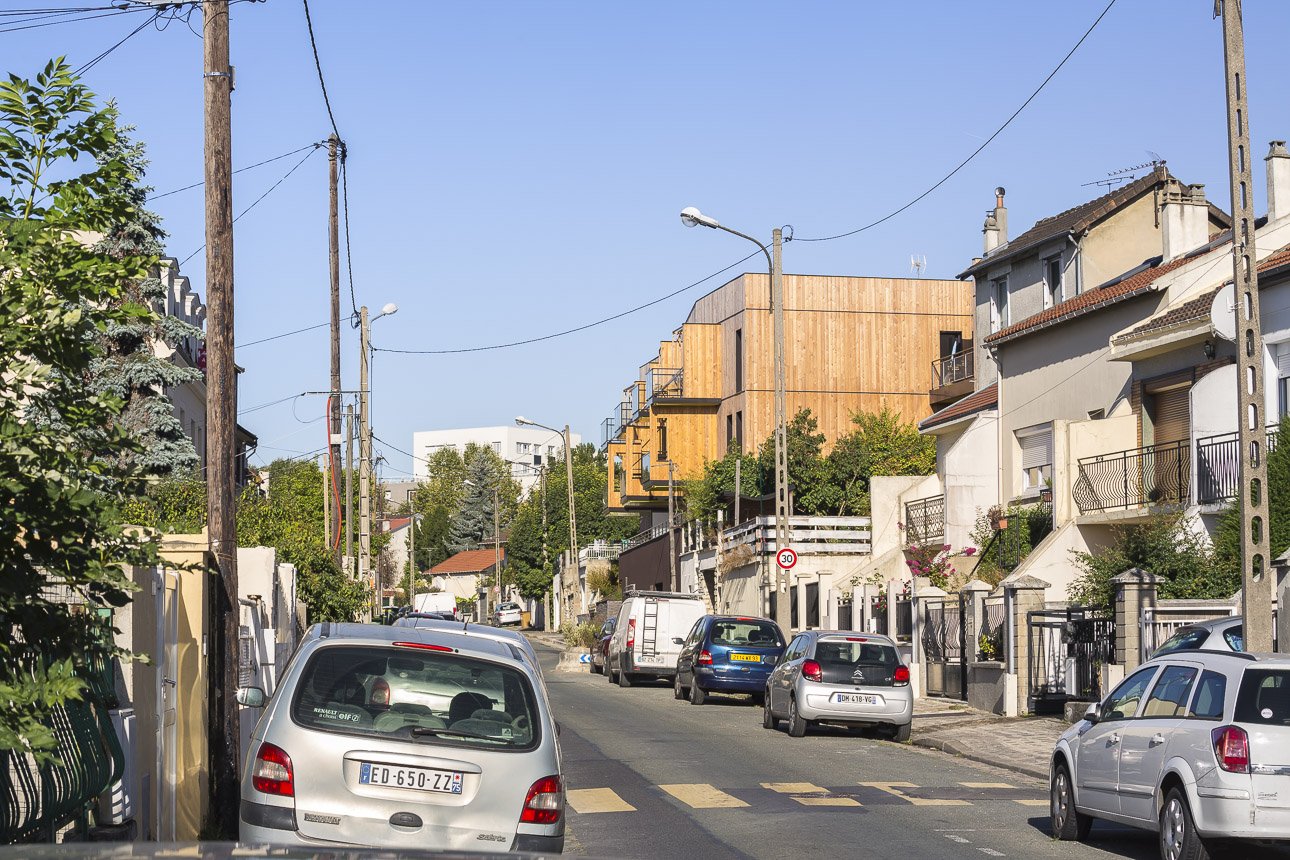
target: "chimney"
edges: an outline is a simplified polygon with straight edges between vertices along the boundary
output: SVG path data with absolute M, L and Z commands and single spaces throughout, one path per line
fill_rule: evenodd
M 1005 189 L 998 186 L 995 190 L 996 196 L 996 208 L 988 213 L 983 229 L 984 237 L 984 250 L 986 255 L 1001 245 L 1006 244 L 1007 240 L 1007 211 L 1003 204 Z
M 1275 140 L 1270 142 L 1270 151 L 1265 160 L 1267 167 L 1268 220 L 1273 221 L 1290 214 L 1290 155 L 1285 146 L 1285 141 Z
M 1208 206 L 1205 197 L 1203 184 L 1187 185 L 1173 178 L 1166 179 L 1162 208 L 1162 255 L 1165 262 L 1171 261 L 1201 247 L 1209 241 Z

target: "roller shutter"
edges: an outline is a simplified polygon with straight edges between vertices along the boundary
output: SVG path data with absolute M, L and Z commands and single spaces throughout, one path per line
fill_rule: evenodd
M 1022 469 L 1026 470 L 1052 464 L 1052 438 L 1051 429 L 1046 429 L 1042 431 L 1018 437 L 1018 441 L 1021 448 L 1021 455 Z
M 1153 393 L 1153 411 L 1154 445 L 1160 445 L 1187 440 L 1190 436 L 1189 407 L 1189 385 Z

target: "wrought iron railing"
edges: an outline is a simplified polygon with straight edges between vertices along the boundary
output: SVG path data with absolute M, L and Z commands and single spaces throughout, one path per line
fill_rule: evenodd
M 664 522 L 638 533 L 624 542 L 622 549 L 624 552 L 666 535 L 668 531 L 667 521 Z M 682 526 L 685 522 L 684 516 L 678 512 L 673 519 L 674 526 Z
M 1079 474 L 1073 489 L 1073 496 L 1082 514 L 1092 511 L 1189 502 L 1190 489 L 1190 440 L 1182 440 L 1177 442 L 1150 446 L 1080 459 L 1078 465 Z
M 1006 622 L 1006 604 L 1003 596 L 986 598 L 983 602 L 982 610 L 981 629 L 975 648 L 978 659 L 989 661 L 1007 661 Z
M 650 368 L 646 375 L 645 389 L 649 400 L 676 398 L 683 396 L 683 369 L 677 368 Z
M 927 544 L 939 541 L 943 542 L 945 537 L 945 495 L 939 495 L 905 503 L 905 528 L 907 537 L 912 543 Z
M 1007 526 L 1001 524 L 981 549 L 979 555 L 981 569 L 1009 573 L 1020 565 L 1034 548 L 1052 532 L 1053 524 L 1051 505 L 1042 503 L 1032 507 L 1011 507 L 1006 511 Z
M 1234 498 L 1239 482 L 1239 441 L 1237 432 L 1233 432 L 1197 439 L 1197 503 L 1202 504 L 1214 504 Z M 1267 428 L 1267 451 L 1271 451 L 1276 447 L 1279 425 L 1272 425 Z
M 933 375 L 936 380 L 936 389 L 958 382 L 967 381 L 974 378 L 974 352 L 971 341 L 967 341 L 962 346 L 961 350 L 955 353 L 941 357 L 932 362 Z

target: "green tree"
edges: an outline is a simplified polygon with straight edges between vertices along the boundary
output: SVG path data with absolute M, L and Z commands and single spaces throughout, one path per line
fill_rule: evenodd
M 936 445 L 934 439 L 920 435 L 915 423 L 903 421 L 900 413 L 885 407 L 878 413 L 863 411 L 851 414 L 853 429 L 839 438 L 825 460 L 825 481 L 821 493 L 819 507 L 834 515 L 868 516 L 871 512 L 870 499 L 870 479 L 875 476 L 928 475 L 935 471 L 936 463 Z
M 454 554 L 471 549 L 485 540 L 492 541 L 494 530 L 494 493 L 496 489 L 498 510 L 497 522 L 504 533 L 513 520 L 518 506 L 520 487 L 512 476 L 510 466 L 492 447 L 469 442 L 463 458 L 465 472 L 452 513 L 447 548 Z
M 142 494 L 147 481 L 138 456 L 142 447 L 119 421 L 127 405 L 120 396 L 86 384 L 92 364 L 103 356 L 102 338 L 115 327 L 131 327 L 151 319 L 147 309 L 125 300 L 129 286 L 142 280 L 152 259 L 139 255 L 114 256 L 77 239 L 85 231 L 106 234 L 132 217 L 120 188 L 134 180 L 126 160 L 108 156 L 117 140 L 116 111 L 99 107 L 61 59 L 50 62 L 32 83 L 14 76 L 0 83 L 0 402 L 0 540 L 0 702 L 0 749 L 25 749 L 47 763 L 56 742 L 50 723 L 54 710 L 81 696 L 85 686 L 76 668 L 132 655 L 116 649 L 100 615 L 74 603 L 103 608 L 126 606 L 134 589 L 123 565 L 150 566 L 159 563 L 155 542 L 118 524 L 117 509 Z M 78 165 L 94 165 L 81 174 Z
M 742 454 L 732 445 L 723 459 L 708 461 L 698 473 L 681 481 L 683 507 L 690 518 L 706 521 L 715 520 L 717 510 L 724 508 L 735 493 L 736 464 L 738 463 L 741 492 L 744 497 L 758 497 L 764 495 L 763 480 L 769 480 L 768 487 L 773 487 L 773 470 L 767 476 L 762 474 L 760 457 L 752 454 Z
M 827 513 L 827 487 L 828 475 L 821 455 L 826 441 L 825 434 L 818 432 L 818 422 L 808 407 L 799 411 L 786 425 L 786 444 L 788 480 L 792 488 L 794 513 L 801 515 L 822 515 Z M 763 443 L 759 452 L 760 471 L 763 477 L 762 486 L 774 488 L 775 460 L 774 432 Z
M 1269 514 L 1268 535 L 1270 559 L 1266 568 L 1270 570 L 1270 560 L 1276 558 L 1290 548 L 1290 434 L 1290 416 L 1282 416 L 1276 436 L 1279 444 L 1267 453 L 1267 482 Z M 1224 509 L 1220 515 L 1214 541 L 1216 562 L 1223 571 L 1235 575 L 1239 589 L 1241 565 L 1240 535 L 1241 531 L 1241 510 L 1234 502 Z

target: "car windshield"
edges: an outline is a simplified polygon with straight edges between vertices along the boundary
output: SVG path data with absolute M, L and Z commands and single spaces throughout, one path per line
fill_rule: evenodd
M 1234 721 L 1271 726 L 1290 726 L 1290 671 L 1272 669 L 1250 668 L 1245 671 L 1237 696 Z
M 538 716 L 532 689 L 522 672 L 505 665 L 448 652 L 381 646 L 332 646 L 318 650 L 303 669 L 292 708 L 293 719 L 301 725 L 319 730 L 380 736 L 417 743 L 437 743 L 508 749 L 530 749 L 537 744 Z
M 771 648 L 782 647 L 784 643 L 776 626 L 772 622 L 752 619 L 720 619 L 714 622 L 711 635 L 711 644 L 732 647 L 759 648 Z
M 1153 657 L 1179 650 L 1193 650 L 1201 648 L 1209 636 L 1209 631 L 1203 628 L 1195 627 L 1185 627 L 1178 630 L 1171 636 L 1154 652 Z

